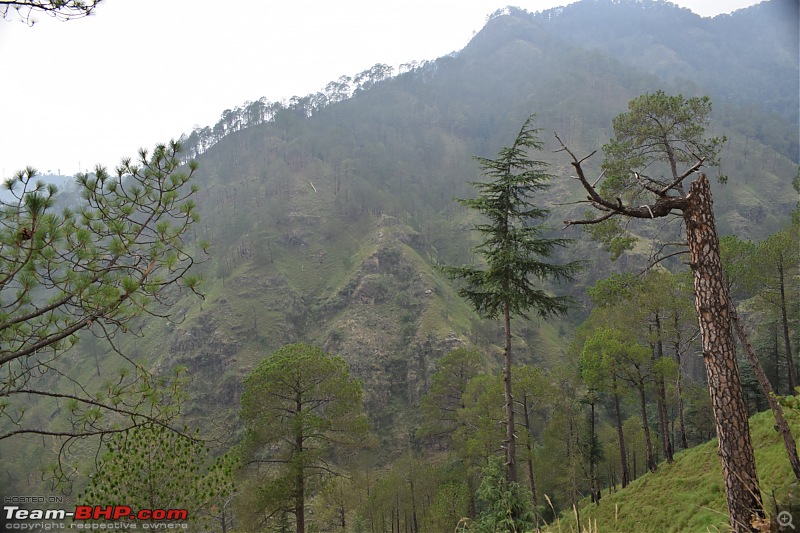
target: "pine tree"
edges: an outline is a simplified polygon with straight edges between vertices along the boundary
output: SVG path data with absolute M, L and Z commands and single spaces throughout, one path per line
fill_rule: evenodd
M 604 237 L 606 244 L 611 245 L 626 237 L 617 218 L 652 219 L 679 215 L 684 224 L 695 291 L 695 301 L 702 341 L 702 349 L 719 440 L 731 529 L 736 532 L 753 531 L 764 516 L 744 397 L 740 380 L 731 325 L 732 308 L 720 258 L 719 236 L 716 229 L 709 178 L 699 170 L 704 166 L 718 166 L 718 150 L 725 139 L 716 137 L 706 138 L 705 131 L 710 119 L 711 103 L 708 97 L 687 99 L 658 92 L 633 99 L 628 106 L 629 110 L 613 120 L 614 137 L 603 149 L 605 153 L 603 168 L 605 177 L 592 182 L 586 177 L 582 164 L 589 156 L 579 159 L 562 143 L 563 150 L 570 155 L 577 177 L 588 196 L 585 202 L 604 215 L 595 218 L 567 221 L 568 225 L 613 223 Z M 696 176 L 687 190 L 684 183 L 690 176 Z
M 287 513 L 295 515 L 295 530 L 300 533 L 306 532 L 307 498 L 329 478 L 339 474 L 333 460 L 334 455 L 361 446 L 368 430 L 368 422 L 363 410 L 363 395 L 361 383 L 350 376 L 347 364 L 341 357 L 327 355 L 319 348 L 303 344 L 292 344 L 283 347 L 259 364 L 245 380 L 241 414 L 246 430 L 243 446 L 244 460 L 258 467 L 259 487 L 255 492 L 260 511 L 259 524 Z

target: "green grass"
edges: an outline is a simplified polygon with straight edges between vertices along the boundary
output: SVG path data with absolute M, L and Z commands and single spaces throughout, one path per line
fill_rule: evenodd
M 720 460 L 717 454 L 717 442 L 714 440 L 677 454 L 673 464 L 662 463 L 656 473 L 646 475 L 632 482 L 626 489 L 613 493 L 604 490 L 599 506 L 585 500 L 580 504 L 581 529 L 599 533 L 624 532 L 724 532 L 729 530 Z M 751 417 L 751 431 L 764 504 L 768 512 L 775 510 L 775 501 L 782 508 L 800 503 L 800 492 L 791 470 L 780 435 L 773 429 L 774 419 L 769 411 Z M 577 531 L 574 513 L 569 512 L 546 531 L 569 533 Z M 800 437 L 800 425 L 795 420 L 793 427 L 795 438 Z

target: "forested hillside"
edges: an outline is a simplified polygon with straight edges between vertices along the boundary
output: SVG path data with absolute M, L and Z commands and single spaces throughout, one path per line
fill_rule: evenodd
M 479 216 L 453 198 L 474 198 L 482 169 L 472 157 L 492 158 L 511 143 L 530 114 L 543 146 L 530 154 L 548 165 L 549 188 L 536 193 L 535 204 L 547 209 L 545 237 L 573 239 L 550 259 L 559 264 L 580 260 L 584 266 L 572 282 L 543 281 L 548 294 L 571 297 L 574 305 L 564 316 L 513 319 L 514 395 L 526 404 L 518 409 L 517 459 L 522 503 L 531 509 L 531 527 L 554 522 L 558 515 L 614 493 L 615 503 L 640 487 L 676 453 L 715 438 L 687 256 L 670 257 L 648 270 L 657 256 L 685 230 L 680 219 L 627 225 L 631 248 L 617 257 L 587 231 L 563 223 L 586 215 L 582 191 L 570 159 L 554 136 L 586 160 L 583 167 L 594 179 L 601 175 L 602 148 L 614 134 L 613 121 L 639 95 L 659 91 L 688 98 L 709 96 L 713 107 L 706 135 L 723 137 L 719 167 L 709 167 L 724 265 L 741 318 L 777 395 L 793 394 L 800 338 L 797 221 L 800 105 L 797 1 L 775 0 L 709 20 L 664 1 L 584 0 L 566 7 L 532 14 L 511 6 L 494 14 L 461 52 L 394 70 L 384 64 L 343 76 L 315 93 L 282 102 L 252 101 L 223 112 L 219 122 L 183 135 L 184 157 L 197 161 L 195 200 L 202 219 L 191 227 L 190 241 L 210 243 L 208 259 L 200 265 L 202 297 L 176 296 L 168 318 L 139 318 L 113 344 L 129 358 L 164 375 L 179 366 L 189 369 L 181 419 L 214 441 L 208 460 L 228 452 L 298 470 L 291 453 L 258 432 L 258 412 L 272 409 L 268 399 L 283 394 L 263 384 L 290 372 L 264 360 L 288 344 L 303 343 L 336 355 L 336 390 L 363 390 L 363 414 L 330 407 L 328 413 L 358 438 L 325 437 L 307 462 L 319 470 L 309 475 L 301 507 L 279 467 L 237 469 L 235 492 L 217 492 L 208 526 L 227 531 L 295 530 L 300 507 L 308 530 L 323 531 L 453 531 L 459 523 L 476 531 L 493 498 L 484 485 L 503 446 L 503 321 L 482 319 L 459 294 L 460 284 L 444 275 L 440 266 L 481 263 L 474 253 Z M 42 437 L 0 442 L 7 465 L 4 483 L 21 495 L 40 487 L 39 476 L 25 475 L 26 468 L 62 454 L 79 487 L 95 469 L 93 448 L 84 442 L 65 450 Z M 119 368 L 119 357 L 104 341 L 84 332 L 67 356 L 62 377 L 45 376 L 53 390 L 75 387 L 69 380 L 102 389 L 116 378 L 100 368 Z M 773 508 L 798 510 L 797 491 L 773 480 L 792 473 L 782 455 L 774 469 L 762 473 L 768 487 L 779 487 Z M 766 398 L 742 352 L 738 356 L 749 414 L 768 409 Z M 25 415 L 43 425 L 67 408 L 52 399 L 25 407 Z M 597 357 L 619 346 L 619 386 Z M 297 348 L 311 370 L 320 368 L 309 353 Z M 640 531 L 661 530 L 645 523 Z

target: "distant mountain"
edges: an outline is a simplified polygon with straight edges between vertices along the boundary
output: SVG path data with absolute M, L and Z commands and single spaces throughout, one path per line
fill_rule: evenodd
M 797 126 L 799 113 L 797 97 L 800 90 L 798 27 L 800 16 L 796 0 L 771 0 L 725 15 L 705 19 L 672 3 L 659 0 L 585 0 L 565 7 L 528 15 L 517 12 L 517 16 L 536 21 L 545 21 L 548 29 L 571 43 L 584 49 L 601 51 L 628 65 L 657 76 L 663 81 L 695 88 L 709 94 L 718 105 L 756 106 L 762 110 L 784 116 L 790 124 Z
M 60 192 L 70 194 L 74 193 L 73 188 L 75 178 L 72 176 L 68 176 L 53 174 L 46 174 L 42 175 L 37 175 L 28 188 L 30 190 L 34 187 L 36 182 L 40 182 L 46 185 L 52 184 L 56 186 Z M 5 187 L 0 187 L 0 200 L 8 202 L 12 200 L 15 196 Z M 21 184 L 14 189 L 19 193 L 22 191 Z
M 268 120 L 261 121 L 231 112 L 213 129 L 227 134 L 201 155 L 203 234 L 215 244 L 208 303 L 172 335 L 170 356 L 204 373 L 205 364 L 218 385 L 201 388 L 232 408 L 238 397 L 229 391 L 260 358 L 284 343 L 305 338 L 345 355 L 366 384 L 372 412 L 390 420 L 418 398 L 437 356 L 463 342 L 493 343 L 496 332 L 486 332 L 432 265 L 470 260 L 467 214 L 451 198 L 473 194 L 468 183 L 480 177 L 471 155 L 491 156 L 511 140 L 526 116 L 534 111 L 548 149 L 540 154 L 560 176 L 568 171 L 567 160 L 553 152 L 555 130 L 582 154 L 598 148 L 609 137 L 611 121 L 635 95 L 658 89 L 692 95 L 711 94 L 717 108 L 713 133 L 729 136 L 723 167 L 731 182 L 715 188 L 721 230 L 758 239 L 784 224 L 795 201 L 790 184 L 797 167 L 798 77 L 796 3 L 776 0 L 722 17 L 705 19 L 667 2 L 587 0 L 534 15 L 511 7 L 491 19 L 463 50 L 390 78 L 383 71 L 346 97 L 317 93 L 274 108 Z M 547 338 L 548 342 L 528 351 L 530 359 L 555 359 L 564 345 L 546 324 L 518 338 L 519 343 Z M 604 260 L 596 244 L 585 241 L 574 255 L 599 257 L 585 282 L 644 260 L 630 255 L 614 266 Z M 557 178 L 543 201 L 566 205 L 578 196 L 571 179 Z M 551 220 L 556 228 L 571 208 L 556 206 Z M 236 374 L 227 381 L 218 379 L 220 370 Z M 581 284 L 563 290 L 582 296 Z M 205 363 L 215 350 L 217 363 Z

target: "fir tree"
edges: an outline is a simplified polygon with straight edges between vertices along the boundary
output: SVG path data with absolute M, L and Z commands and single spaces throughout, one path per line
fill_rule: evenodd
M 462 280 L 464 284 L 459 292 L 483 318 L 493 319 L 503 316 L 505 334 L 504 373 L 506 412 L 506 477 L 508 481 L 516 481 L 514 411 L 511 389 L 511 320 L 512 316 L 525 317 L 532 308 L 541 317 L 566 313 L 570 303 L 568 298 L 550 295 L 542 284 L 549 280 L 569 280 L 580 266 L 575 262 L 561 265 L 547 262 L 557 248 L 567 245 L 569 240 L 545 237 L 546 226 L 533 224 L 549 215 L 549 210 L 531 203 L 535 194 L 547 188 L 551 175 L 546 172 L 548 163 L 532 159 L 527 152 L 531 149 L 541 150 L 542 144 L 533 125 L 534 116 L 530 116 L 524 123 L 512 145 L 501 149 L 496 159 L 475 157 L 489 181 L 472 183 L 479 191 L 478 197 L 473 199 L 456 199 L 460 203 L 477 211 L 487 219 L 473 228 L 483 236 L 483 240 L 474 250 L 483 260 L 483 266 L 447 266 L 442 269 L 450 278 Z

